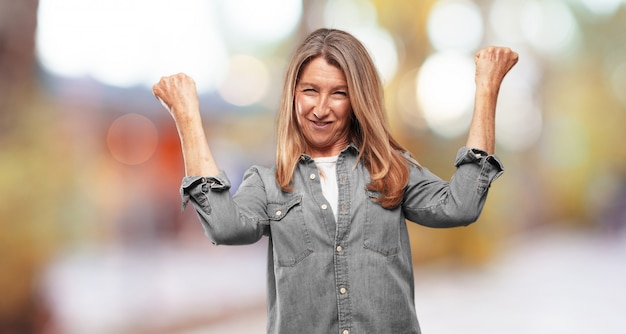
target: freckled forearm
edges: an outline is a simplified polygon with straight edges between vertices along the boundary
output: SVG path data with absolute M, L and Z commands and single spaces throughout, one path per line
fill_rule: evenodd
M 505 47 L 488 47 L 478 51 L 475 56 L 476 68 L 476 74 L 475 78 L 476 86 L 476 90 L 474 111 L 467 142 L 467 147 L 476 148 L 485 151 L 490 154 L 493 154 L 495 150 L 495 120 L 496 106 L 499 92 L 502 81 L 511 68 L 518 62 L 518 54 L 510 49 Z
M 466 146 L 483 150 L 490 154 L 493 154 L 495 150 L 495 117 L 498 91 L 497 89 L 483 88 L 479 87 L 476 92 L 474 110 Z
M 206 137 L 199 113 L 194 114 L 192 113 L 185 116 L 175 117 L 176 124 L 181 142 L 181 146 L 185 164 L 186 176 L 215 176 L 220 172 L 214 160 L 209 146 Z

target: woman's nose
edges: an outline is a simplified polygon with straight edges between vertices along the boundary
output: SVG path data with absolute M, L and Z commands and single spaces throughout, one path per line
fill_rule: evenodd
M 316 104 L 314 112 L 315 116 L 319 119 L 321 119 L 325 117 L 329 114 L 331 109 L 330 108 L 328 98 L 320 95 L 320 99 L 319 99 L 317 104 Z

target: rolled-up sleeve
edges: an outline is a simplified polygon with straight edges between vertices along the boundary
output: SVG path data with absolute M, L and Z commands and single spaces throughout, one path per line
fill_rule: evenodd
M 405 192 L 403 207 L 407 219 L 422 225 L 433 227 L 451 227 L 468 225 L 477 220 L 485 203 L 488 191 L 493 181 L 499 177 L 504 171 L 503 165 L 497 157 L 477 149 L 463 147 L 458 150 L 454 163 L 456 170 L 450 181 L 444 181 L 423 167 L 412 167 L 410 179 Z
M 464 147 L 458 150 L 454 165 L 458 168 L 460 165 L 472 163 L 477 164 L 481 166 L 481 177 L 486 177 L 490 184 L 492 182 L 503 173 L 504 169 L 502 164 L 498 158 L 494 155 L 491 155 L 484 151 L 479 149 Z
M 237 201 L 230 192 L 231 184 L 226 174 L 221 170 L 217 175 L 212 177 L 194 176 L 184 177 L 180 188 L 182 206 L 184 210 L 190 201 L 193 205 L 207 236 L 214 244 L 227 244 L 231 245 L 252 243 L 258 241 L 266 231 L 266 225 L 263 210 L 250 210 L 249 205 L 246 201 Z M 256 191 L 251 195 L 257 197 L 257 203 L 264 203 L 265 195 L 261 187 L 255 187 Z M 251 188 L 249 184 L 244 184 L 239 188 Z M 248 178 L 248 183 L 253 182 L 252 178 Z
M 180 190 L 183 210 L 185 209 L 190 199 L 193 197 L 195 203 L 199 200 L 203 199 L 202 193 L 206 193 L 208 188 L 209 188 L 215 191 L 228 191 L 231 187 L 230 181 L 225 173 L 220 170 L 219 174 L 214 177 L 192 176 L 187 176 L 183 178 Z

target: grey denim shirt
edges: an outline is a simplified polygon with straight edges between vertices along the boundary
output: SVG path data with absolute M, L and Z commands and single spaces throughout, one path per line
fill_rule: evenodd
M 293 192 L 282 192 L 275 182 L 275 169 L 253 166 L 245 173 L 242 183 L 233 197 L 229 191 L 230 182 L 223 170 L 215 177 L 184 177 L 181 189 L 184 207 L 188 201 L 192 202 L 207 235 L 214 244 L 240 245 L 254 243 L 264 236 L 269 236 L 268 263 L 267 267 L 268 333 L 330 333 L 345 334 L 368 333 L 421 333 L 415 310 L 413 269 L 406 220 L 430 227 L 451 227 L 468 225 L 477 219 L 484 205 L 489 186 L 503 171 L 502 165 L 497 158 L 482 151 L 463 147 L 458 151 L 455 162 L 457 169 L 448 183 L 424 168 L 410 164 L 410 175 L 402 204 L 394 209 L 385 209 L 374 201 L 381 194 L 365 189 L 370 180 L 368 170 L 356 160 L 359 150 L 352 144 L 339 154 L 336 167 L 338 187 L 338 218 L 336 222 L 330 205 L 323 195 L 318 171 L 312 158 L 303 154 L 294 175 Z

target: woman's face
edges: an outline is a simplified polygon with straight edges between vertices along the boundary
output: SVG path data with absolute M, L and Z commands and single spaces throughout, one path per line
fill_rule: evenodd
M 337 156 L 349 143 L 350 120 L 352 111 L 348 88 L 344 73 L 338 67 L 328 64 L 324 58 L 319 57 L 312 60 L 303 68 L 296 87 L 295 98 L 295 107 L 299 126 L 307 142 L 308 149 L 306 153 L 312 157 Z

